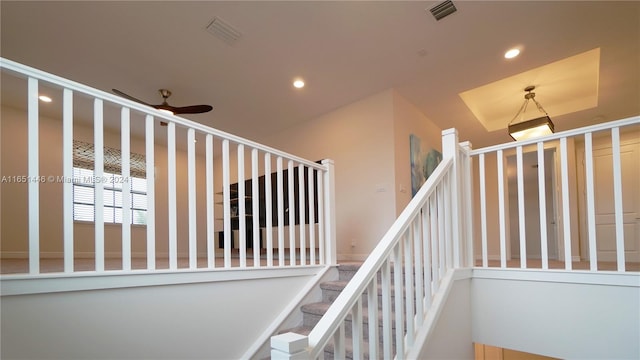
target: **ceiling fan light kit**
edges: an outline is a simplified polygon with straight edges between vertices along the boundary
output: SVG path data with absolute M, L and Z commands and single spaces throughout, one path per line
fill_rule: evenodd
M 517 141 L 554 134 L 554 125 L 547 113 L 542 107 L 540 103 L 535 99 L 534 86 L 528 86 L 524 89 L 527 93 L 525 95 L 525 100 L 520 109 L 508 125 L 508 131 L 510 136 Z M 522 120 L 526 112 L 527 106 L 530 99 L 534 102 L 537 108 L 544 116 L 534 118 L 527 120 Z M 520 121 L 514 124 L 513 122 L 520 117 Z

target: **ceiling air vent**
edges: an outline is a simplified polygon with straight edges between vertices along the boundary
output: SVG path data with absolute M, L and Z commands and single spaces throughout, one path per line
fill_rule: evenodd
M 216 36 L 230 45 L 233 45 L 242 35 L 239 31 L 235 29 L 230 25 L 218 17 L 215 17 L 206 28 L 208 32 Z
M 447 0 L 433 7 L 429 10 L 435 18 L 436 20 L 440 20 L 445 17 L 457 11 L 456 7 L 455 6 L 452 1 L 448 0 Z

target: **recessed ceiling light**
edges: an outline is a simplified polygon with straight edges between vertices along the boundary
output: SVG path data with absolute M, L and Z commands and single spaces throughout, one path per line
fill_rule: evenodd
M 297 88 L 303 88 L 305 85 L 304 81 L 301 79 L 295 79 L 293 83 L 293 86 Z
M 46 102 L 52 102 L 52 99 L 49 97 L 44 95 L 40 95 L 39 98 L 41 101 Z
M 507 59 L 511 59 L 517 57 L 520 53 L 520 49 L 516 48 L 512 48 L 505 53 L 504 56 Z

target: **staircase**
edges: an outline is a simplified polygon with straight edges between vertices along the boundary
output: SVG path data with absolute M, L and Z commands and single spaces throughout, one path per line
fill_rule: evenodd
M 303 305 L 299 308 L 303 315 L 303 322 L 302 326 L 282 331 L 281 333 L 292 332 L 303 335 L 308 335 L 355 274 L 363 263 L 349 262 L 338 265 L 338 269 L 339 275 L 338 280 L 324 282 L 319 285 L 322 291 L 322 301 Z M 363 314 L 362 326 L 364 334 L 363 346 L 365 359 L 369 359 L 369 342 L 368 330 L 369 322 L 367 297 L 365 293 L 362 298 Z M 353 359 L 352 322 L 352 316 L 348 316 L 345 322 L 345 359 Z M 380 286 L 378 286 L 378 319 L 380 339 L 377 341 L 380 353 L 382 350 L 382 314 L 381 309 L 382 303 Z M 330 342 L 325 348 L 324 353 L 325 359 L 335 359 L 333 342 Z M 394 302 L 392 298 L 392 307 L 394 306 Z M 381 279 L 378 275 L 378 283 Z M 395 331 L 395 325 L 392 330 Z

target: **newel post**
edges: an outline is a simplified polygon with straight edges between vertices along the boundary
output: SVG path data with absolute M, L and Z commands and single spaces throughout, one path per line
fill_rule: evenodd
M 443 159 L 451 158 L 453 161 L 450 178 L 451 184 L 451 231 L 451 240 L 453 243 L 453 262 L 454 268 L 459 268 L 461 259 L 460 255 L 462 234 L 461 229 L 461 216 L 463 215 L 461 203 L 460 203 L 462 191 L 460 176 L 460 160 L 458 140 L 458 134 L 456 129 L 453 128 L 442 131 L 442 141 Z
M 300 334 L 290 332 L 271 337 L 271 360 L 296 360 L 309 359 L 308 344 L 308 337 Z
M 462 256 L 465 261 L 465 266 L 470 267 L 474 266 L 473 233 L 473 183 L 472 158 L 470 153 L 472 149 L 472 144 L 468 141 L 460 143 L 461 151 L 461 162 L 460 173 L 461 183 L 463 187 L 462 192 L 463 213 L 462 214 L 462 235 L 465 240 L 465 253 L 466 257 Z
M 324 201 L 325 213 L 324 217 L 325 221 L 325 244 L 324 244 L 326 252 L 325 265 L 336 265 L 337 263 L 336 235 L 335 194 L 335 178 L 334 161 L 330 159 L 324 159 L 321 163 L 325 166 L 326 170 L 324 174 L 323 185 L 324 183 Z

